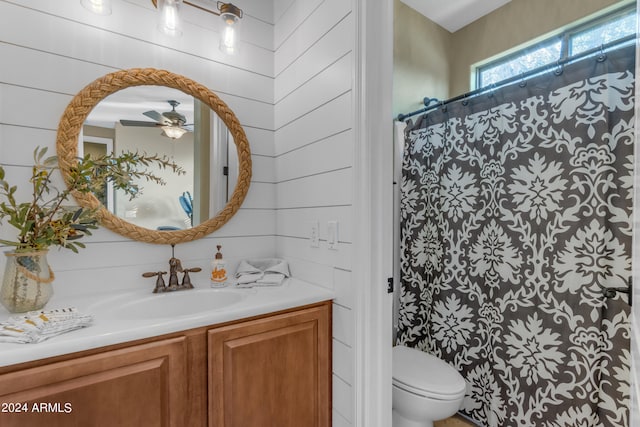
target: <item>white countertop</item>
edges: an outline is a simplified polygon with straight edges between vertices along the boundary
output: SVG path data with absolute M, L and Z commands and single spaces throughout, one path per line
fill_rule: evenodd
M 88 295 L 80 297 L 62 297 L 56 298 L 55 294 L 44 309 L 75 307 L 83 314 L 91 314 L 95 317 L 92 326 L 59 335 L 37 344 L 20 344 L 0 343 L 0 367 L 140 339 L 261 315 L 333 299 L 335 295 L 332 291 L 291 277 L 280 286 L 243 289 L 229 288 L 213 289 L 208 286 L 196 285 L 196 289 L 159 294 L 152 294 L 153 285 L 142 290 L 126 292 Z M 149 301 L 150 305 L 144 302 L 146 311 L 154 301 L 149 298 L 164 298 L 166 302 L 173 302 L 171 298 L 184 306 L 184 300 L 190 292 L 199 299 L 200 306 L 205 298 L 215 298 L 215 293 L 234 293 L 233 298 L 239 300 L 229 305 L 214 309 L 194 312 L 183 310 L 185 314 L 166 316 L 161 310 L 148 316 L 137 312 L 128 317 L 125 307 L 140 301 Z M 0 321 L 5 320 L 10 315 L 3 309 L 0 313 Z

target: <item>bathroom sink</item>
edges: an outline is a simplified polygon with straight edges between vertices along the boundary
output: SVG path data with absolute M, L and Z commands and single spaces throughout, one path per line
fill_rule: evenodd
M 209 311 L 218 311 L 231 307 L 246 298 L 246 294 L 237 291 L 209 289 L 198 289 L 196 290 L 187 290 L 148 295 L 141 298 L 111 301 L 112 306 L 108 308 L 109 313 L 118 317 L 134 319 L 172 318 L 203 313 Z

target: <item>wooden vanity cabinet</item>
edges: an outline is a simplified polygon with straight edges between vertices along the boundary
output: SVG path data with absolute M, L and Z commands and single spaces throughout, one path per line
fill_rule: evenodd
M 8 367 L 0 368 L 0 427 L 55 426 L 130 427 L 331 427 L 331 302 L 327 302 L 216 326 L 204 327 L 167 335 Z
M 186 352 L 186 341 L 183 336 L 149 343 L 43 365 L 0 375 L 0 426 L 7 427 L 45 426 L 50 427 L 88 426 L 99 427 L 129 426 L 133 427 L 154 426 L 181 427 L 185 426 L 187 379 Z
M 209 416 L 209 427 L 329 427 L 331 423 L 331 342 L 330 305 L 325 305 L 234 325 L 213 329 L 208 332 Z

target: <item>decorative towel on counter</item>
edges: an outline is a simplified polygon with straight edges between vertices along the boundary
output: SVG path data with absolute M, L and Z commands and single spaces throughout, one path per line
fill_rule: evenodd
M 25 314 L 13 316 L 3 322 L 0 322 L 0 342 L 19 343 L 38 343 L 54 336 L 90 325 L 93 320 L 92 316 L 79 313 L 75 307 L 70 308 L 41 311 L 33 311 Z
M 241 261 L 237 269 L 235 276 L 235 284 L 239 287 L 268 286 L 276 286 L 280 285 L 284 282 L 285 278 L 290 277 L 290 271 L 287 261 L 276 258 L 262 258 L 258 259 L 250 259 Z

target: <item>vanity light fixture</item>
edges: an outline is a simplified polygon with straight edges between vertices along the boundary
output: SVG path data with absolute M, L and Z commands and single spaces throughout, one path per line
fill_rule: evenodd
M 227 54 L 234 54 L 237 49 L 237 29 L 240 20 L 243 16 L 243 11 L 239 8 L 231 3 L 217 2 L 217 11 L 208 9 L 198 4 L 192 3 L 186 0 L 151 0 L 154 6 L 158 9 L 160 22 L 159 27 L 161 31 L 169 35 L 176 36 L 181 35 L 179 13 L 180 6 L 183 4 L 188 5 L 208 13 L 221 17 L 224 23 L 224 27 L 220 36 L 220 49 Z M 85 1 L 100 1 L 98 0 L 82 0 Z
M 81 0 L 81 5 L 86 9 L 97 15 L 111 15 L 111 0 Z
M 180 138 L 188 131 L 178 126 L 174 126 L 166 125 L 161 127 L 163 131 L 162 135 L 163 135 L 175 140 Z

